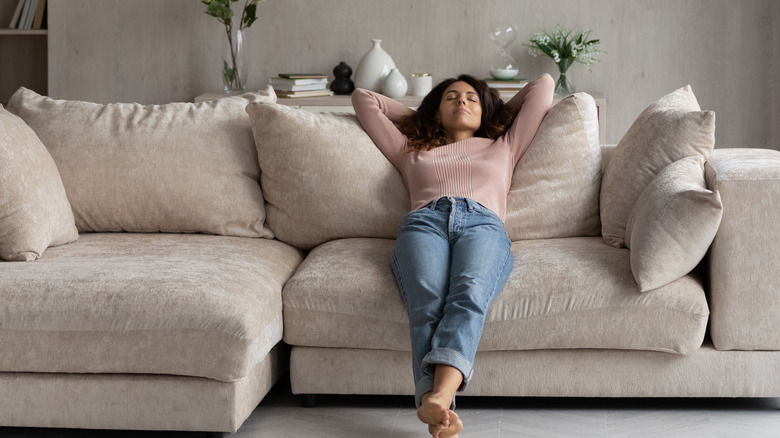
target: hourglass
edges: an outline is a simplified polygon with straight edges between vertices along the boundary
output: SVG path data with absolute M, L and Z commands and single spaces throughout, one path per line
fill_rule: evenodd
M 518 67 L 517 63 L 505 50 L 517 39 L 517 30 L 512 24 L 505 22 L 491 24 L 490 31 L 491 40 L 499 47 L 499 53 L 491 59 L 490 74 L 494 79 L 501 80 L 509 80 L 515 78 L 518 73 Z

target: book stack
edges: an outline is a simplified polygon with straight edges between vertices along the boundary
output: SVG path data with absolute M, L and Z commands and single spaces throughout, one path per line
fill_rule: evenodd
M 507 80 L 500 80 L 492 78 L 487 78 L 485 80 L 489 86 L 496 89 L 501 93 L 515 93 L 524 87 L 527 83 L 527 79 L 518 78 Z
M 45 18 L 46 0 L 19 0 L 13 14 L 11 21 L 9 25 L 9 29 L 28 30 L 45 28 Z
M 334 94 L 328 88 L 328 74 L 322 74 L 300 73 L 298 74 L 288 73 L 284 73 L 275 78 L 271 78 L 270 82 L 279 98 L 297 98 L 306 97 L 329 96 Z

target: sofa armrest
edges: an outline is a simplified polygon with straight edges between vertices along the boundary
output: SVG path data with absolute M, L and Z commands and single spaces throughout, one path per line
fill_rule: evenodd
M 716 149 L 706 163 L 705 174 L 709 189 L 719 191 L 723 205 L 722 221 L 710 250 L 709 278 L 710 282 L 710 332 L 715 348 L 721 350 L 780 350 L 780 151 L 765 149 Z

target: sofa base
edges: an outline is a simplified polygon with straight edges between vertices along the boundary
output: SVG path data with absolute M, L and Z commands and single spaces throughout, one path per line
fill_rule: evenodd
M 174 430 L 235 432 L 286 370 L 289 348 L 280 342 L 246 377 L 233 382 L 224 382 L 203 378 L 166 375 L 115 374 L 15 373 L 0 373 L 0 425 L 14 427 L 38 427 L 125 430 Z
M 474 378 L 462 396 L 588 397 L 780 397 L 780 351 L 717 351 L 708 343 L 691 355 L 683 355 L 645 351 L 609 350 L 547 350 L 479 352 L 476 359 Z M 410 395 L 414 393 L 411 368 L 411 353 L 398 351 L 303 347 L 295 346 L 291 355 L 291 385 L 294 394 L 367 394 Z

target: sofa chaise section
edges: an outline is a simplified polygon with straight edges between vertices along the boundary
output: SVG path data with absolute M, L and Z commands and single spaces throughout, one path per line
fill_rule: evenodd
M 45 406 L 35 421 L 53 426 L 149 429 L 182 428 L 188 421 L 177 421 L 177 416 L 211 422 L 206 430 L 235 430 L 243 420 L 235 412 L 247 416 L 283 371 L 284 349 L 278 345 L 283 335 L 280 289 L 301 261 L 301 252 L 279 241 L 222 236 L 173 234 L 85 233 L 75 243 L 49 249 L 36 263 L 0 263 L 0 313 L 3 319 L 0 328 L 0 384 L 18 395 L 1 401 L 10 405 L 0 409 L 1 425 L 36 425 L 19 414 Z M 99 425 L 93 424 L 95 403 L 103 403 Z M 169 416 L 131 414 L 140 410 L 168 412 Z M 128 412 L 122 412 L 122 407 L 134 406 L 130 399 L 139 404 Z M 50 384 L 51 396 L 39 398 Z M 69 400 L 79 400 L 71 404 L 48 406 Z M 179 390 L 174 387 L 177 380 L 183 384 Z
M 303 259 L 302 251 L 275 239 L 265 224 L 265 205 L 259 181 L 257 154 L 245 108 L 249 102 L 271 100 L 269 94 L 255 93 L 208 102 L 153 105 L 56 100 L 22 88 L 10 99 L 8 111 L 0 107 L 0 123 L 14 129 L 15 137 L 0 142 L 6 161 L 2 176 L 25 196 L 5 197 L 6 210 L 22 213 L 2 224 L 3 238 L 18 228 L 33 237 L 55 237 L 31 239 L 29 249 L 17 238 L 0 257 L 33 262 L 0 263 L 0 404 L 0 424 L 7 426 L 157 430 L 236 431 L 286 369 L 290 351 L 283 343 L 281 289 Z M 51 197 L 68 206 L 64 215 L 51 210 Z M 18 150 L 33 151 L 26 160 L 19 159 Z M 42 209 L 49 221 L 39 221 Z

